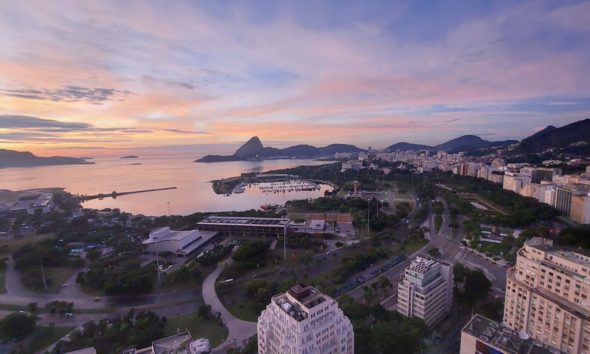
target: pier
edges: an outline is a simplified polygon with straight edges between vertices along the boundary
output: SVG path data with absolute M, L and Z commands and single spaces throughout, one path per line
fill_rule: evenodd
M 114 191 L 110 193 L 101 193 L 94 195 L 82 195 L 78 196 L 78 200 L 81 202 L 90 200 L 95 199 L 102 199 L 110 197 L 115 199 L 119 196 L 142 193 L 169 190 L 177 189 L 177 187 L 166 187 L 162 188 L 159 188 L 133 191 L 121 192 Z

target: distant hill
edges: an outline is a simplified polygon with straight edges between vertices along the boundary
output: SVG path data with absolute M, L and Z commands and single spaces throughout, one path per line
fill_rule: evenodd
M 122 157 L 120 158 L 122 159 L 136 159 L 140 157 L 136 155 L 127 155 Z
M 519 142 L 515 140 L 497 141 L 494 142 L 485 140 L 475 135 L 464 135 L 441 144 L 433 146 L 403 142 L 397 143 L 388 147 L 387 150 L 391 152 L 398 150 L 403 151 L 407 151 L 411 150 L 416 151 L 420 150 L 437 151 L 446 151 L 451 153 L 464 152 L 471 152 L 479 149 L 486 148 L 507 146 Z
M 552 148 L 556 148 L 568 150 L 573 149 L 579 150 L 579 145 L 586 145 L 590 144 L 590 119 L 584 119 L 559 128 L 553 126 L 549 126 L 521 141 L 516 150 L 523 153 L 539 153 Z
M 59 157 L 55 156 L 51 157 L 40 157 L 36 156 L 30 152 L 22 152 L 4 149 L 0 149 L 0 168 L 13 167 L 34 167 L 38 166 L 61 165 L 84 164 L 92 164 L 92 162 L 85 161 L 84 159 L 67 157 Z
M 467 147 L 476 148 L 485 147 L 489 146 L 490 142 L 483 139 L 477 136 L 473 135 L 465 135 L 460 137 L 459 137 L 438 145 L 436 147 L 437 150 L 447 151 L 461 147 Z
M 413 150 L 411 151 L 428 150 L 434 150 L 435 148 L 431 146 L 419 144 L 415 144 L 406 142 L 400 142 L 395 144 L 394 144 L 385 149 L 390 152 L 392 152 L 397 150 L 404 151 L 408 151 Z
M 207 155 L 202 158 L 194 162 L 216 162 L 233 161 L 253 159 L 278 158 L 313 158 L 333 155 L 337 153 L 351 153 L 363 151 L 363 150 L 353 145 L 341 144 L 333 144 L 323 147 L 318 147 L 302 144 L 281 149 L 269 147 L 264 147 L 258 137 L 252 137 L 232 155 Z

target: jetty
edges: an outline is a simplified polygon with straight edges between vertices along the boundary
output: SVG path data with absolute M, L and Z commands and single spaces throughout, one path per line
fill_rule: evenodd
M 120 192 L 114 191 L 110 193 L 101 193 L 93 195 L 81 195 L 77 196 L 78 200 L 82 202 L 85 201 L 96 199 L 112 198 L 116 199 L 117 197 L 126 195 L 143 193 L 159 191 L 170 190 L 177 189 L 177 187 L 163 187 L 165 188 L 160 188 L 140 190 L 132 191 Z

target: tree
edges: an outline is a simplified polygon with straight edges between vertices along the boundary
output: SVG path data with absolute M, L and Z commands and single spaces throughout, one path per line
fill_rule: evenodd
M 38 311 L 38 304 L 36 302 L 32 302 L 28 304 L 27 307 L 29 311 L 30 312 L 34 314 L 35 313 Z
M 32 316 L 27 315 L 23 313 L 12 313 L 0 321 L 0 334 L 3 338 L 8 339 L 19 341 L 23 340 L 24 338 L 35 330 L 36 326 L 36 318 Z
M 483 272 L 479 270 L 469 272 L 465 277 L 464 296 L 464 302 L 470 306 L 474 306 L 478 301 L 482 301 L 486 299 L 492 284 L 487 278 Z
M 440 251 L 436 248 L 432 248 L 428 250 L 428 254 L 434 257 L 440 257 L 441 255 Z
M 212 317 L 211 310 L 211 306 L 209 305 L 204 304 L 200 306 L 199 306 L 197 314 L 199 315 L 197 316 L 208 320 L 209 319 Z

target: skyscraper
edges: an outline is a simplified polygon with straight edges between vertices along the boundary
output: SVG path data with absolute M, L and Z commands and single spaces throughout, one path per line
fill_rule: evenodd
M 354 336 L 351 322 L 338 307 L 337 301 L 319 292 L 311 286 L 296 285 L 285 293 L 273 296 L 271 302 L 261 314 L 258 319 L 257 327 L 258 333 L 258 354 L 264 354 L 354 354 Z

